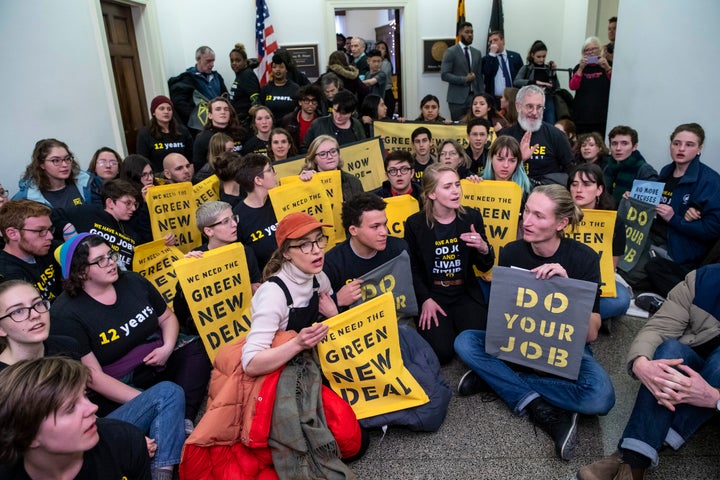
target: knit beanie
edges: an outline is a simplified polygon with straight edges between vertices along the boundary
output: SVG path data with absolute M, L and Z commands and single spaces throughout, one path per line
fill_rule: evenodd
M 55 259 L 61 267 L 61 271 L 63 278 L 67 279 L 69 277 L 69 273 L 71 262 L 78 245 L 87 237 L 93 235 L 89 233 L 81 233 L 69 239 L 57 248 L 54 253 Z
M 157 96 L 151 101 L 150 110 L 152 116 L 159 105 L 166 103 L 173 107 L 173 103 L 170 98 L 167 97 L 162 95 L 158 95 L 160 96 Z

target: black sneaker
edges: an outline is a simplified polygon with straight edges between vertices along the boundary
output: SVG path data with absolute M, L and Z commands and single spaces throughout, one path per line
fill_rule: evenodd
M 577 423 L 578 413 L 567 411 L 549 404 L 540 397 L 530 403 L 527 408 L 531 420 L 544 431 L 550 435 L 554 442 L 556 453 L 560 458 L 567 461 L 571 460 L 574 454 L 575 444 L 577 429 Z
M 487 383 L 472 370 L 468 370 L 461 378 L 458 384 L 458 396 L 468 396 L 483 392 L 491 391 L 491 389 Z
M 665 299 L 661 296 L 654 293 L 649 292 L 640 294 L 635 298 L 635 302 L 636 306 L 640 308 L 649 312 L 650 316 L 654 315 L 664 303 Z

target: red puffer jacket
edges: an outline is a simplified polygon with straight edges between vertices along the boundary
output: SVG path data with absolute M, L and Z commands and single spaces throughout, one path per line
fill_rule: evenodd
M 269 480 L 278 478 L 272 464 L 271 452 L 267 442 L 269 436 L 276 389 L 281 369 L 264 376 L 252 377 L 244 373 L 240 361 L 244 340 L 221 348 L 216 357 L 209 389 L 207 410 L 193 433 L 186 441 L 179 470 L 180 478 L 184 480 L 241 480 L 250 479 Z M 327 387 L 322 386 L 322 400 L 327 422 L 339 446 L 343 459 L 357 455 L 361 447 L 361 430 L 354 413 L 348 404 Z M 295 336 L 296 332 L 277 332 L 272 347 L 283 344 Z

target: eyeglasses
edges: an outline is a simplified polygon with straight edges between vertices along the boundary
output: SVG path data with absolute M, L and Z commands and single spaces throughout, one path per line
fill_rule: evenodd
M 63 158 L 59 157 L 55 157 L 49 158 L 46 159 L 45 162 L 49 162 L 56 166 L 58 166 L 63 163 L 70 164 L 74 163 L 74 157 L 69 155 Z
M 393 176 L 404 175 L 410 172 L 412 169 L 411 167 L 403 166 L 404 167 L 396 168 L 390 168 L 387 170 L 387 174 Z
M 439 155 L 441 157 L 452 157 L 459 156 L 459 154 L 455 149 L 448 151 L 441 151 Z
M 209 225 L 206 226 L 209 227 L 214 227 L 218 225 L 221 225 L 226 226 L 231 223 L 235 223 L 237 225 L 239 222 L 239 215 L 235 214 L 225 218 L 219 221 Z
M 523 110 L 529 113 L 536 111 L 540 113 L 544 111 L 545 107 L 541 105 L 537 105 L 523 104 L 522 106 Z
M 115 202 L 124 204 L 127 208 L 135 208 L 135 209 L 139 208 L 139 202 L 132 200 L 128 200 L 122 201 L 118 200 Z
M 145 172 L 141 173 L 140 177 L 143 178 L 152 178 L 154 177 L 154 173 L 152 171 L 150 172 Z
M 41 237 L 45 237 L 49 232 L 51 235 L 54 234 L 55 229 L 54 226 L 49 226 L 51 227 L 47 227 L 38 229 L 34 229 L 20 228 L 19 230 L 27 231 L 36 233 Z
M 0 188 L 0 196 L 5 197 L 7 197 L 9 195 L 9 191 L 3 188 Z
M 307 254 L 312 252 L 314 245 L 320 250 L 323 250 L 327 246 L 329 238 L 327 235 L 323 235 L 317 239 L 313 241 L 307 241 L 302 243 L 298 245 L 290 245 L 289 248 L 298 248 L 302 253 Z
M 336 148 L 332 148 L 332 149 L 325 151 L 317 151 L 315 155 L 315 156 L 319 158 L 324 159 L 330 156 L 334 157 L 338 155 L 340 149 Z
M 260 175 L 258 175 L 258 177 L 262 177 L 263 176 L 267 173 L 275 173 L 274 166 L 270 165 L 265 170 L 264 168 Z
M 586 54 L 598 53 L 600 52 L 600 48 L 598 47 L 588 47 L 583 50 L 583 53 Z
M 89 262 L 88 266 L 96 265 L 100 267 L 100 268 L 104 268 L 109 266 L 111 262 L 116 263 L 120 255 L 116 252 L 112 252 L 106 256 L 104 256 L 93 262 Z
M 108 160 L 100 159 L 102 160 L 98 160 L 97 163 L 100 166 L 116 166 L 118 165 L 118 161 L 116 160 Z
M 300 100 L 302 101 L 300 102 L 313 104 L 317 105 L 318 104 L 318 100 L 313 98 L 304 98 Z
M 34 310 L 38 313 L 45 313 L 49 311 L 51 305 L 48 300 L 42 300 L 34 304 L 29 307 L 19 307 L 8 314 L 4 316 L 0 317 L 0 320 L 10 317 L 14 322 L 19 323 L 28 320 L 30 317 L 30 311 Z

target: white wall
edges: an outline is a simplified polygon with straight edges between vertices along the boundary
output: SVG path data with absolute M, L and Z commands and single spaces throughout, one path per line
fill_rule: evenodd
M 388 10 L 347 10 L 345 18 L 345 36 L 358 36 L 362 38 L 369 44 L 374 44 L 375 40 L 375 28 L 389 24 L 388 17 Z
M 705 127 L 707 139 L 704 148 L 703 161 L 720 172 L 720 137 L 717 127 L 717 114 L 720 109 L 720 94 L 715 85 L 719 72 L 720 44 L 717 40 L 717 24 L 720 19 L 720 3 L 715 0 L 696 0 L 692 2 L 678 2 L 674 0 L 641 1 L 620 1 L 616 51 L 614 59 L 608 128 L 620 124 L 630 125 L 639 132 L 639 149 L 650 163 L 658 168 L 669 162 L 669 135 L 679 123 L 696 122 Z

